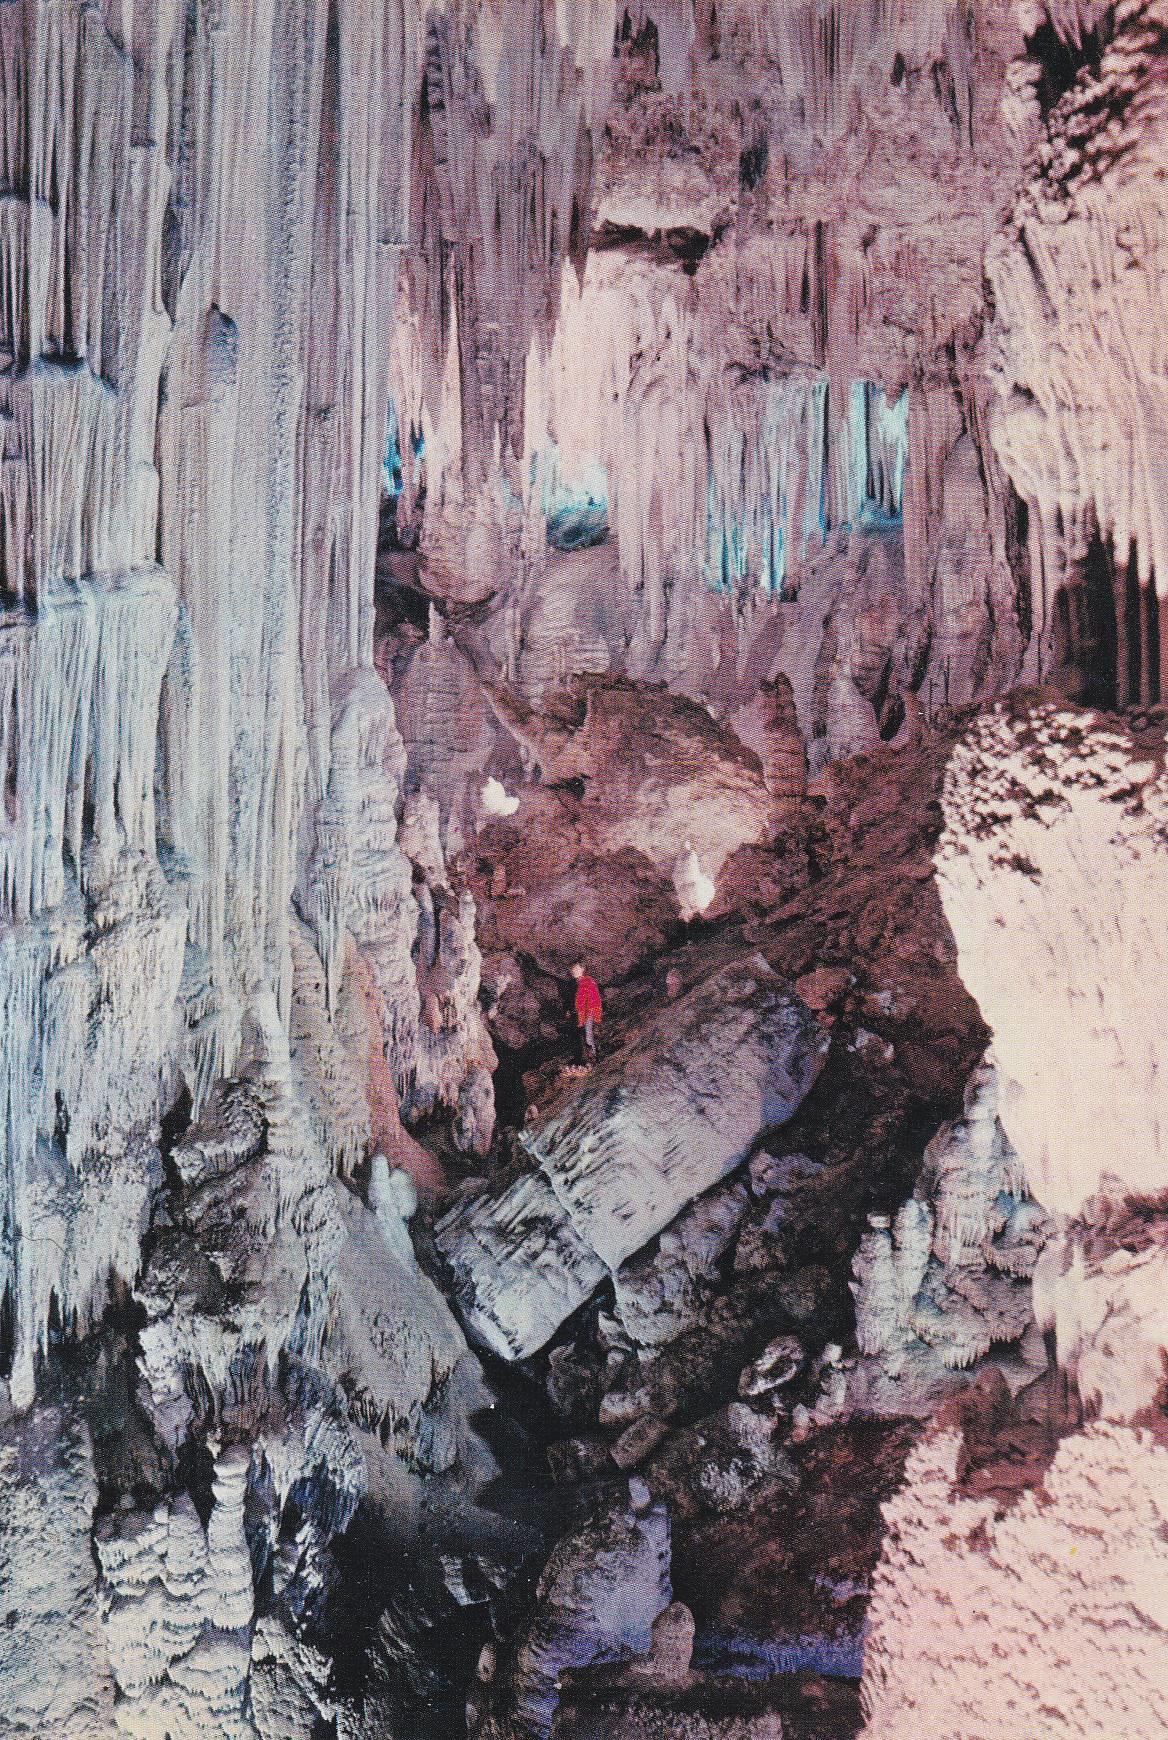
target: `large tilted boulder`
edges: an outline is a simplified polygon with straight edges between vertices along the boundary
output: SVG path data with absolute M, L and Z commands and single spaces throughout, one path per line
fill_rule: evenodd
M 739 1165 L 761 1131 L 781 1125 L 794 1113 L 818 1075 L 827 1043 L 812 1015 L 759 956 L 724 969 L 665 1011 L 649 1028 L 603 1062 L 581 1087 L 525 1139 L 539 1172 L 455 1206 L 437 1226 L 437 1243 L 450 1266 L 465 1321 L 478 1338 L 507 1360 L 536 1352 L 607 1276 L 666 1227 L 688 1203 Z

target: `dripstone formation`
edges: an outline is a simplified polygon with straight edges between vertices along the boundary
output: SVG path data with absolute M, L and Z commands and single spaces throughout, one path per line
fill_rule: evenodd
M 1168 1725 L 1165 1565 L 1168 964 L 1159 915 L 1168 863 L 1168 528 L 1160 462 L 1168 434 L 1168 3 L 1146 0 L 11 0 L 0 6 L 0 1670 L 0 1731 L 32 1740 L 309 1740 L 856 1739 L 1160 1735 Z M 599 1062 L 576 1062 L 571 969 L 579 959 L 603 987 Z

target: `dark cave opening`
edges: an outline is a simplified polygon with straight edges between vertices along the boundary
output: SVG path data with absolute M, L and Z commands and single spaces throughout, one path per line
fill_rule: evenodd
M 1091 541 L 1084 561 L 1079 565 L 1074 581 L 1063 585 L 1055 595 L 1051 630 L 1053 669 L 1058 686 L 1071 698 L 1100 707 L 1114 706 L 1117 699 L 1117 587 L 1107 550 L 1096 532 Z
M 1142 581 L 1134 545 L 1125 559 L 1117 559 L 1110 544 L 1096 531 L 1071 578 L 1058 589 L 1053 602 L 1049 632 L 1051 683 L 1070 700 L 1104 709 L 1159 705 L 1168 690 L 1168 637 L 1161 634 L 1161 612 L 1154 577 Z
M 17 696 L 14 689 L 7 718 L 3 722 L 7 752 L 3 769 L 3 817 L 9 825 L 16 821 L 18 814 L 18 799 L 20 739 L 18 728 Z
M 659 230 L 648 231 L 629 224 L 621 224 L 605 221 L 593 231 L 592 247 L 595 252 L 615 251 L 640 256 L 659 265 L 678 265 L 686 276 L 693 277 L 717 236 L 691 226 L 679 225 Z
M 1092 31 L 1083 31 L 1078 44 L 1061 34 L 1049 18 L 1045 19 L 1035 32 L 1025 40 L 1027 55 L 1040 67 L 1036 93 L 1044 119 L 1073 87 L 1085 69 L 1098 76 L 1102 55 L 1112 35 L 1113 21 L 1109 15 L 1101 19 Z
M 1162 633 L 1160 604 L 1154 575 L 1147 582 L 1141 581 L 1136 553 L 1133 546 L 1126 562 L 1114 563 L 1114 617 L 1116 628 L 1116 700 L 1119 705 L 1155 705 L 1168 697 L 1168 634 Z

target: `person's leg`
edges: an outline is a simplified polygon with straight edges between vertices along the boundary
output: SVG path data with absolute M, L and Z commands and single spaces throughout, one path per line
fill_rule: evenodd
M 595 1059 L 596 1053 L 594 1031 L 594 1020 L 590 1015 L 586 1020 L 584 1032 L 585 1036 L 585 1046 L 587 1059 L 591 1061 Z

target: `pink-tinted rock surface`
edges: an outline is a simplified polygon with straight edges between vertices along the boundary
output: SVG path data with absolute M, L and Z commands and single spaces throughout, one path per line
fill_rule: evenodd
M 1168 628 L 1166 217 L 1168 6 L 1157 0 L 189 0 L 9 0 L 0 15 L 0 1403 L 0 1730 L 19 1736 L 372 1740 L 373 1735 L 826 1734 L 870 1733 L 1148 1735 L 1164 1730 L 1165 952 L 1162 941 Z M 571 965 L 585 959 L 606 1000 L 596 1072 L 572 1074 Z M 494 1325 L 493 1355 L 472 1353 L 454 1307 Z

